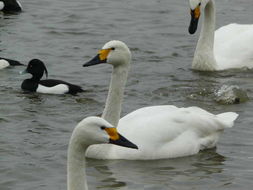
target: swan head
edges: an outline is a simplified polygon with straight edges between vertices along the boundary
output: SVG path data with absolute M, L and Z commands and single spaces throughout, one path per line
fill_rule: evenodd
M 188 31 L 189 31 L 190 34 L 194 34 L 195 33 L 197 29 L 198 23 L 201 13 L 201 8 L 205 8 L 206 6 L 211 0 L 189 0 L 190 8 L 191 20 Z
M 117 129 L 108 122 L 102 118 L 98 117 L 88 117 L 84 119 L 76 126 L 76 127 L 73 132 L 72 136 L 75 142 L 77 142 L 82 146 L 88 146 L 93 144 L 108 143 L 135 149 L 139 148 L 133 143 L 128 140 L 117 132 Z
M 99 50 L 97 55 L 92 59 L 83 65 L 85 67 L 86 67 L 98 64 L 107 63 L 112 65 L 115 67 L 122 65 L 129 65 L 131 60 L 131 53 L 129 49 L 125 43 L 121 41 L 113 40 L 106 43 L 101 50 Z
M 191 19 L 190 24 L 188 30 L 190 34 L 194 34 L 196 32 L 201 11 L 202 0 L 189 0 L 190 5 L 190 9 Z

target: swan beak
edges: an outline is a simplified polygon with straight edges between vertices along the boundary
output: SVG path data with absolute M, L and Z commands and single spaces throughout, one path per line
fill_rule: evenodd
M 109 49 L 105 49 L 99 50 L 98 54 L 92 59 L 83 65 L 83 67 L 86 67 L 99 64 L 104 63 L 108 62 L 107 61 L 107 58 L 109 54 L 112 49 L 111 48 Z
M 188 30 L 190 34 L 194 34 L 196 32 L 198 25 L 199 18 L 201 13 L 200 9 L 200 5 L 199 5 L 193 10 L 191 10 L 191 20 L 190 25 Z
M 109 143 L 125 147 L 134 149 L 138 149 L 138 147 L 134 144 L 121 135 L 117 132 L 116 128 L 106 128 L 105 130 L 108 134 L 110 137 Z

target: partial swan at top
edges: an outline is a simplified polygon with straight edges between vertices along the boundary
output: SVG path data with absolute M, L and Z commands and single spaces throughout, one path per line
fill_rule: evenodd
M 195 52 L 192 64 L 192 68 L 196 70 L 207 71 L 211 71 L 231 69 L 240 68 L 253 68 L 253 24 L 249 25 L 230 24 L 222 27 L 215 31 L 215 23 L 216 19 L 215 4 L 214 0 L 190 0 L 191 16 L 191 20 L 189 28 L 189 33 L 193 34 L 197 31 L 198 21 L 203 11 L 204 15 L 202 27 L 200 35 Z

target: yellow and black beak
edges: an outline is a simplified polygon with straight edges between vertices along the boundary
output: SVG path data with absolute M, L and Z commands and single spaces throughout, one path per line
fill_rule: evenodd
M 193 10 L 191 10 L 191 20 L 188 31 L 189 31 L 190 34 L 194 34 L 196 32 L 198 25 L 199 18 L 201 13 L 200 9 L 200 5 L 199 5 Z
M 138 147 L 134 144 L 118 133 L 116 128 L 105 128 L 105 130 L 108 134 L 110 137 L 109 143 L 125 147 L 129 148 L 138 149 Z
M 98 54 L 92 59 L 83 65 L 83 67 L 86 67 L 99 64 L 103 63 L 107 63 L 107 58 L 109 54 L 112 49 L 110 47 L 109 49 L 105 49 L 99 50 Z

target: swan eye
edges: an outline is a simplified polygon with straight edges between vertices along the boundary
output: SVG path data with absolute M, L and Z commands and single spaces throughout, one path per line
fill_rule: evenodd
M 101 128 L 100 126 L 101 130 L 105 130 L 107 128 L 103 126 Z
M 201 2 L 200 1 L 199 6 L 201 6 Z
M 115 50 L 114 46 L 113 48 L 112 46 L 111 50 Z

